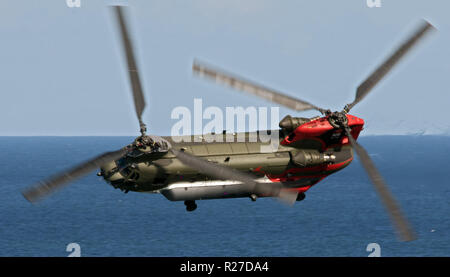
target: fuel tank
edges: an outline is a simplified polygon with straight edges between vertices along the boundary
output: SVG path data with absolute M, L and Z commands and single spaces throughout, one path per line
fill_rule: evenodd
M 185 182 L 178 182 L 171 184 L 165 188 L 161 189 L 159 192 L 171 201 L 177 201 L 200 200 L 209 199 L 230 198 L 249 197 L 250 193 L 244 189 L 244 187 L 241 182 L 225 180 L 213 180 L 209 181 Z M 271 182 L 268 178 L 259 178 L 258 182 Z M 262 195 L 258 195 L 260 198 Z

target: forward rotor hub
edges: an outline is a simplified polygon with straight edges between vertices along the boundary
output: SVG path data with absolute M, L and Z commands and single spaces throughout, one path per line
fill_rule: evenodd
M 143 135 L 138 137 L 137 137 L 133 143 L 134 149 L 138 150 L 140 154 L 141 153 L 166 152 L 170 149 L 170 145 L 169 142 L 164 139 L 160 137 L 154 136 Z

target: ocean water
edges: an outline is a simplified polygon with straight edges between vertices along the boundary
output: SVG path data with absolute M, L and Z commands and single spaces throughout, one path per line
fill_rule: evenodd
M 245 199 L 210 200 L 198 201 L 198 209 L 192 213 L 186 213 L 183 202 L 171 202 L 156 194 L 124 193 L 109 186 L 93 173 L 75 182 L 49 198 L 35 205 L 28 203 L 20 193 L 22 189 L 43 178 L 102 152 L 116 149 L 132 141 L 132 137 L 0 137 L 0 256 L 68 256 L 67 246 L 71 243 L 80 244 L 81 256 L 350 256 L 363 257 L 371 254 L 365 249 L 369 243 L 379 243 L 382 256 L 450 256 L 450 137 L 430 136 L 376 136 L 359 138 L 360 143 L 367 148 L 418 234 L 418 239 L 407 243 L 398 241 L 388 217 L 358 160 L 345 169 L 328 177 L 309 190 L 305 200 L 297 203 L 292 207 L 285 206 L 273 199 L 259 199 L 255 202 Z

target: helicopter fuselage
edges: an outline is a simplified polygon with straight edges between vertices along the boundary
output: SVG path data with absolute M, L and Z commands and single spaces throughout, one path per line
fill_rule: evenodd
M 328 116 L 304 122 L 292 130 L 283 129 L 270 131 L 277 133 L 277 147 L 272 151 L 262 150 L 269 146 L 270 142 L 261 142 L 259 132 L 252 133 L 212 134 L 200 136 L 176 137 L 163 137 L 171 146 L 207 160 L 214 163 L 225 165 L 237 170 L 253 174 L 258 182 L 281 182 L 288 188 L 304 192 L 327 176 L 344 168 L 353 160 L 353 152 L 343 131 L 335 126 Z M 104 165 L 101 169 L 101 175 L 114 187 L 126 191 L 160 193 L 172 201 L 246 197 L 250 196 L 249 192 L 245 190 L 240 182 L 227 180 L 217 180 L 201 173 L 180 162 L 171 152 L 149 153 L 144 152 L 140 155 L 126 156 L 114 162 Z M 362 129 L 364 123 L 362 119 L 346 114 L 352 136 L 356 139 Z

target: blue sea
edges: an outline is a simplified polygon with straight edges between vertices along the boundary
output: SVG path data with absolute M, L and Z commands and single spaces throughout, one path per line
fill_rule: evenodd
M 157 194 L 124 193 L 109 186 L 93 172 L 34 206 L 21 196 L 21 190 L 39 180 L 105 151 L 114 150 L 131 142 L 132 137 L 0 137 L 0 256 L 68 256 L 67 246 L 71 243 L 78 243 L 81 256 L 328 256 L 343 256 L 364 257 L 372 253 L 366 249 L 369 243 L 378 243 L 381 256 L 450 256 L 450 137 L 436 136 L 369 136 L 360 138 L 359 142 L 366 147 L 418 234 L 418 240 L 406 243 L 398 241 L 389 219 L 365 173 L 357 159 L 347 168 L 328 177 L 309 190 L 304 201 L 296 203 L 293 207 L 285 206 L 273 199 L 259 199 L 255 202 L 245 199 L 210 200 L 198 201 L 198 209 L 192 213 L 186 212 L 183 202 L 171 202 Z

